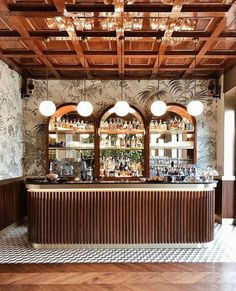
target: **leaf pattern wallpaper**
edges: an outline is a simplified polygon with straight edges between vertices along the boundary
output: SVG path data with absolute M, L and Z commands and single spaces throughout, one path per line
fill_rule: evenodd
M 45 156 L 46 146 L 44 129 L 45 129 L 46 118 L 40 115 L 38 109 L 40 102 L 46 98 L 47 92 L 46 80 L 34 80 L 35 90 L 34 88 L 33 95 L 24 99 L 25 137 L 24 169 L 26 175 L 44 175 L 46 167 L 45 162 Z M 130 80 L 123 82 L 123 99 L 126 99 L 129 103 L 142 111 L 144 115 L 150 114 L 150 105 L 155 98 L 168 102 L 174 102 L 186 105 L 195 93 L 195 80 L 161 80 L 158 87 L 158 82 L 154 80 Z M 83 99 L 85 93 L 94 106 L 95 117 L 110 105 L 111 105 L 121 98 L 121 82 L 116 80 L 109 80 L 97 81 L 99 80 L 86 81 L 86 85 L 85 89 L 81 80 L 49 80 L 49 97 L 57 106 L 69 102 L 78 102 Z M 217 101 L 207 96 L 207 81 L 198 80 L 196 88 L 197 97 L 204 103 L 204 111 L 197 119 L 197 154 L 198 166 L 203 168 L 209 165 L 216 166 L 216 147 L 217 111 Z
M 24 141 L 23 116 L 23 107 L 20 90 L 21 86 L 21 77 L 14 71 L 9 68 L 6 64 L 0 61 L 0 180 L 16 177 L 19 177 L 23 175 L 23 163 Z

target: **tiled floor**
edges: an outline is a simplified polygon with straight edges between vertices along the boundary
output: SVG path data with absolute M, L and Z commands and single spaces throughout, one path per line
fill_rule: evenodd
M 215 239 L 212 245 L 206 248 L 198 249 L 113 249 L 68 249 L 60 250 L 56 249 L 46 250 L 40 250 L 32 249 L 27 241 L 27 226 L 20 226 L 7 232 L 0 236 L 0 263 L 118 263 L 125 262 L 129 263 L 146 262 L 225 262 L 236 262 L 236 226 L 220 225 L 216 224 L 215 229 Z

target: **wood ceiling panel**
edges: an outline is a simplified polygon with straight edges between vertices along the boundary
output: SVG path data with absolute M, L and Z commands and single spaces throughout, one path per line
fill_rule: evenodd
M 89 64 L 96 65 L 113 65 L 114 63 L 113 59 L 111 58 L 106 58 L 108 57 L 100 58 L 102 57 L 94 59 L 90 58 L 87 58 L 87 59 L 89 63 Z M 116 63 L 117 65 L 117 62 Z
M 231 31 L 230 32 L 234 31 L 235 33 L 236 29 L 236 20 L 234 20 L 232 24 L 228 27 L 227 31 Z
M 15 57 L 14 59 L 20 66 L 35 65 L 41 65 L 41 64 L 37 59 L 33 58 L 21 58 Z
M 0 16 L 0 30 L 8 30 L 12 28 L 8 26 Z
M 49 29 L 46 19 L 39 17 L 35 18 L 31 17 L 26 19 L 28 24 L 28 30 L 34 30 L 32 31 L 43 30 L 47 30 Z M 55 26 L 54 30 L 60 30 L 56 27 L 58 26 Z
M 196 21 L 195 30 L 198 31 L 206 31 L 210 25 L 213 20 L 213 18 L 193 18 L 191 19 Z
M 61 57 L 57 57 L 51 58 L 52 63 L 56 65 L 69 65 L 67 64 L 74 65 L 78 65 L 78 64 L 77 60 L 73 57 L 69 57 L 59 56 Z
M 83 78 L 85 74 L 89 78 L 145 78 L 193 78 L 195 54 L 197 61 L 198 78 L 218 77 L 222 70 L 230 68 L 236 61 L 236 1 L 200 0 L 196 1 L 172 0 L 173 5 L 163 5 L 161 1 L 147 0 L 135 0 L 133 5 L 121 4 L 122 8 L 126 14 L 120 14 L 119 18 L 120 24 L 109 31 L 103 30 L 99 24 L 106 11 L 112 12 L 115 8 L 112 0 L 108 6 L 101 0 L 69 0 L 65 1 L 57 0 L 0 0 L 0 58 L 25 77 L 46 77 L 46 68 L 49 68 L 51 76 L 55 78 Z M 122 28 L 124 22 L 130 21 L 127 17 L 128 13 L 132 20 L 138 19 L 143 20 L 142 30 L 131 29 L 127 30 Z M 79 21 L 83 22 L 84 11 L 87 17 L 95 26 L 90 30 L 84 30 L 75 26 L 74 21 L 75 17 L 80 17 Z M 151 29 L 152 16 L 158 20 L 166 18 L 166 27 L 163 31 Z M 177 30 L 177 22 L 181 19 L 188 19 L 196 22 L 190 30 L 181 28 Z M 197 38 L 196 51 L 193 38 Z M 48 19 L 50 19 L 53 25 L 49 25 Z
M 218 65 L 220 68 L 220 65 L 225 61 L 222 59 L 205 59 L 201 60 L 201 65 Z
M 221 0 L 200 0 L 194 1 L 196 0 L 188 0 L 188 3 L 191 4 L 223 4 L 227 1 Z
M 19 41 L 9 41 L 5 42 L 1 41 L 0 43 L 2 44 L 0 45 L 6 49 L 10 49 L 14 50 L 21 49 L 25 49 L 26 47 L 26 46 L 23 42 Z
M 185 66 L 189 64 L 189 59 L 187 58 L 172 58 L 168 57 L 165 62 L 166 67 L 167 66 L 170 65 L 174 65 Z
M 127 50 L 129 45 L 130 50 L 138 50 L 145 51 L 152 50 L 153 46 L 153 40 L 149 42 L 143 41 L 144 40 L 140 41 L 128 41 L 130 42 L 126 44 L 126 41 L 125 44 L 126 47 L 125 47 Z
M 235 47 L 236 42 L 233 40 L 229 41 L 221 40 L 216 42 L 215 42 L 213 46 L 212 45 L 212 50 L 230 50 L 234 47 Z
M 109 41 L 101 40 L 101 38 L 99 42 L 91 40 L 88 40 L 86 49 L 91 50 L 100 50 L 109 51 L 111 49 L 111 45 Z
M 148 65 L 150 63 L 150 59 L 138 58 L 134 58 L 130 59 L 129 63 L 132 65 Z M 151 62 L 153 63 L 154 61 L 152 58 Z

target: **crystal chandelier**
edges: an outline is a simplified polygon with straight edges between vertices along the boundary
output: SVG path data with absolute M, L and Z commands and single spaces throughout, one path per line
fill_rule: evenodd
M 110 31 L 115 30 L 126 31 L 137 30 L 141 30 L 143 25 L 143 18 L 142 20 L 143 13 L 137 12 L 139 13 L 135 13 L 135 18 L 131 17 L 128 13 L 115 13 L 117 14 L 109 13 L 103 13 L 100 15 L 104 18 L 100 20 L 100 24 L 103 30 L 107 30 Z
M 152 30 L 156 30 L 167 31 L 169 30 L 174 31 L 190 31 L 194 30 L 196 24 L 196 20 L 187 18 L 179 18 L 176 20 L 174 20 L 172 21 L 167 18 L 158 17 L 154 17 L 154 15 L 156 14 L 152 13 L 150 15 L 150 25 Z

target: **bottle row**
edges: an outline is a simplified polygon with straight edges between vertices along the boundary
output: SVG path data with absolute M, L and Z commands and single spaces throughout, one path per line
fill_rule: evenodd
M 100 176 L 103 177 L 138 177 L 142 176 L 142 167 L 141 162 L 137 162 L 133 161 L 132 162 L 130 158 L 121 158 L 107 157 L 103 157 L 101 161 L 100 170 Z
M 61 130 L 65 129 L 70 130 L 93 130 L 94 128 L 93 124 L 89 123 L 86 121 L 81 120 L 77 119 L 69 120 L 69 118 L 65 118 L 55 117 L 54 120 L 53 118 L 49 124 L 49 130 Z
M 93 124 L 87 122 L 79 119 L 70 120 L 67 118 L 54 117 L 49 124 L 49 131 L 64 129 L 71 130 L 93 130 L 94 128 Z M 136 119 L 130 120 L 128 121 L 123 119 L 117 118 L 111 118 L 105 121 L 101 121 L 101 129 L 108 130 L 144 130 L 144 125 Z M 179 119 L 175 117 L 163 122 L 160 120 L 151 120 L 150 129 L 163 130 L 194 130 L 192 123 L 185 119 Z
M 119 118 L 110 118 L 109 120 L 101 121 L 101 129 L 110 130 L 140 130 L 144 129 L 144 125 L 136 119 L 134 118 L 131 120 L 126 120 Z
M 133 135 L 123 134 L 119 134 L 116 136 L 107 135 L 103 135 L 101 136 L 100 145 L 103 147 L 108 147 L 127 148 L 139 148 L 143 147 L 143 144 L 142 135 Z
M 151 120 L 150 127 L 150 129 L 163 130 L 193 130 L 193 126 L 191 122 L 184 118 L 183 119 L 177 118 L 176 116 L 173 118 L 171 118 L 166 121 L 162 122 L 161 118 L 158 122 L 158 120 Z

